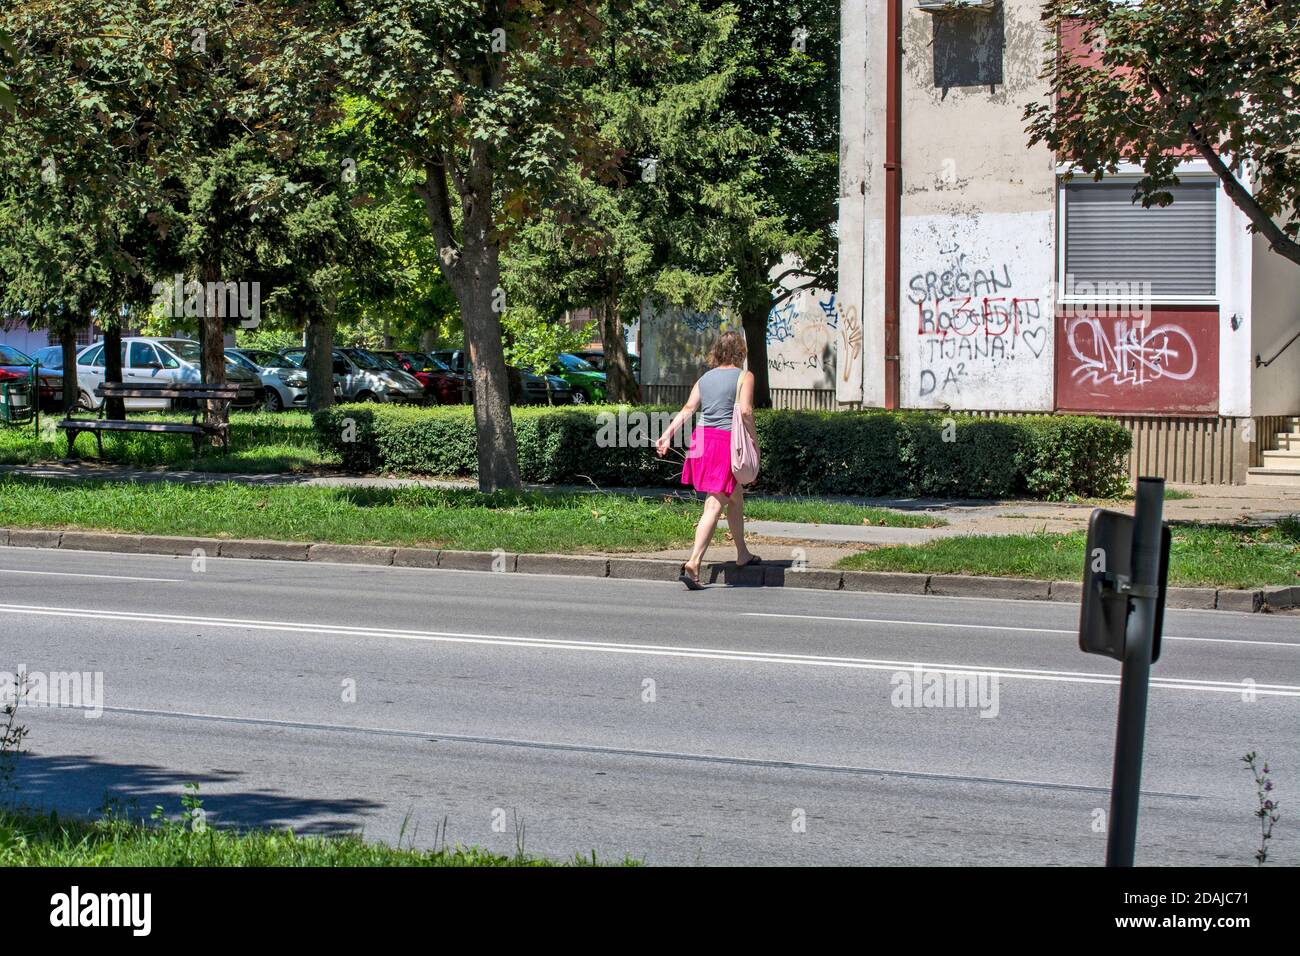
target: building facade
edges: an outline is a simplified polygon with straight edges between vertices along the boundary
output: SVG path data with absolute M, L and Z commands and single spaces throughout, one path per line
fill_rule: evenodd
M 1180 481 L 1300 483 L 1300 456 L 1274 450 L 1300 409 L 1300 342 L 1263 365 L 1300 326 L 1300 271 L 1249 233 L 1247 223 L 1203 161 L 1185 161 L 1170 207 L 1145 209 L 1130 202 L 1136 169 L 1099 181 L 1065 178 L 1065 169 L 1045 146 L 1027 146 L 1024 106 L 1049 95 L 1042 71 L 1050 40 L 1037 0 L 942 4 L 923 0 L 846 0 L 842 8 L 840 272 L 841 337 L 838 360 L 856 366 L 835 377 L 839 404 L 999 413 L 1091 413 L 1118 416 L 1135 434 L 1134 471 Z M 895 22 L 901 51 L 891 41 Z

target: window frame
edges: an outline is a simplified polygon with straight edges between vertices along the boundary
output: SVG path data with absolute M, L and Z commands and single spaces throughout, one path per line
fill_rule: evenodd
M 1218 268 L 1221 254 L 1223 217 L 1221 203 L 1222 186 L 1217 176 L 1204 160 L 1194 160 L 1181 164 L 1177 172 L 1181 183 L 1215 183 L 1214 243 L 1215 247 L 1215 293 L 1211 295 L 1167 295 L 1155 296 L 1148 302 L 1137 296 L 1065 295 L 1064 288 L 1066 269 L 1066 174 L 1072 171 L 1071 163 L 1060 163 L 1056 169 L 1056 305 L 1112 304 L 1117 305 L 1145 304 L 1150 305 L 1220 305 L 1223 298 L 1223 291 L 1220 287 Z M 1101 182 L 1137 183 L 1145 174 L 1139 165 L 1131 163 L 1121 164 L 1118 172 L 1106 175 Z M 1074 183 L 1091 182 L 1090 178 L 1085 181 L 1076 176 Z

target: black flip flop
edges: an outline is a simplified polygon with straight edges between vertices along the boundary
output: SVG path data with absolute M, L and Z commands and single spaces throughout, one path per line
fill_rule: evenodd
M 751 555 L 751 558 L 746 562 L 742 564 L 737 562 L 736 567 L 741 568 L 754 566 L 762 564 L 762 559 L 756 555 Z
M 679 575 L 679 579 L 689 590 L 693 591 L 704 590 L 705 588 L 697 579 L 693 578 L 683 570 Z

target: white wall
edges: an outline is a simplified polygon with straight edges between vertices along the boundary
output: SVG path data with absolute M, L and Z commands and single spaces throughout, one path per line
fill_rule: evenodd
M 1266 360 L 1293 334 L 1300 330 L 1300 268 L 1271 250 L 1264 239 L 1255 236 L 1253 244 L 1252 298 L 1253 302 L 1251 372 L 1251 415 L 1300 415 L 1300 340 L 1294 343 L 1267 368 L 1253 368 L 1254 354 L 1261 354 Z
M 900 341 L 902 361 L 902 405 L 908 407 L 990 410 L 1049 411 L 1053 406 L 1054 315 L 1052 293 L 1054 272 L 1053 213 L 1039 212 L 945 214 L 903 217 Z

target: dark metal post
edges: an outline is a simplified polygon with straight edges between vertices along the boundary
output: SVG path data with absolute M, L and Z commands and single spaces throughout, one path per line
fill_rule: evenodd
M 1132 867 L 1134 862 L 1149 681 L 1158 599 L 1164 484 L 1163 479 L 1139 478 L 1137 486 L 1132 540 L 1129 605 L 1121 680 L 1116 747 L 1113 771 L 1106 865 L 1110 867 Z

